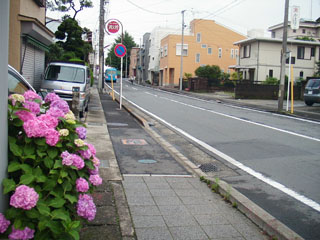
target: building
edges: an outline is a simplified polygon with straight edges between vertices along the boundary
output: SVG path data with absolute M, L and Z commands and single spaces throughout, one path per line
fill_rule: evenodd
M 312 38 L 316 40 L 320 40 L 320 22 L 313 21 L 301 20 L 299 23 L 299 29 L 295 30 L 291 29 L 291 24 L 292 23 L 288 22 L 288 31 L 287 29 L 288 37 L 289 39 L 294 38 L 299 38 L 308 37 Z M 279 24 L 275 25 L 268 28 L 268 29 L 271 33 L 271 37 L 274 38 L 282 39 L 283 35 L 283 22 Z
M 10 2 L 10 17 L 9 49 L 9 64 L 19 71 L 34 88 L 38 90 L 41 84 L 41 76 L 44 72 L 45 66 L 45 51 L 49 51 L 49 45 L 52 44 L 54 35 L 45 25 L 45 0 L 15 0 Z
M 183 54 L 183 73 L 190 73 L 195 76 L 195 71 L 198 67 L 206 65 L 218 65 L 225 73 L 230 71 L 229 66 L 235 64 L 238 53 L 238 47 L 233 44 L 236 41 L 242 40 L 246 38 L 245 36 L 234 31 L 212 20 L 196 19 L 190 23 L 190 34 L 184 37 Z M 161 40 L 160 59 L 160 86 L 179 86 L 181 53 L 181 35 L 176 35 L 170 34 Z
M 142 79 L 142 81 L 145 82 L 148 80 L 150 81 L 149 77 L 148 76 L 148 72 L 150 56 L 149 57 L 150 41 L 150 33 L 145 33 L 143 37 L 142 47 L 141 52 L 141 67 L 142 75 L 141 73 Z
M 148 68 L 148 81 L 149 79 L 152 84 L 158 85 L 159 83 L 159 76 L 160 56 L 160 51 L 161 39 L 168 35 L 169 34 L 177 34 L 181 33 L 181 29 L 176 29 L 160 27 L 155 27 L 152 31 L 150 35 L 149 42 L 149 54 L 148 61 L 149 59 Z
M 137 57 L 139 50 L 139 48 L 137 47 L 133 47 L 130 52 L 130 59 L 129 74 L 129 78 L 132 77 L 136 77 L 137 75 Z
M 238 57 L 237 65 L 233 67 L 243 73 L 243 78 L 253 81 L 263 81 L 270 77 L 274 77 L 280 80 L 281 53 L 282 47 L 282 39 L 276 38 L 253 38 L 235 42 L 235 43 L 240 49 L 240 54 Z M 320 42 L 296 40 L 288 40 L 288 50 L 291 51 L 291 62 L 293 66 L 293 75 L 295 80 L 301 78 L 305 79 L 305 78 L 314 74 L 316 66 L 316 62 L 320 60 Z M 286 73 L 288 74 L 288 64 L 287 65 Z M 288 57 L 287 64 L 289 61 Z

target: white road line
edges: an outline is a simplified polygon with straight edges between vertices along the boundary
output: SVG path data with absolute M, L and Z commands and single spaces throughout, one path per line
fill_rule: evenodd
M 148 92 L 144 92 L 147 94 L 155 97 L 158 97 L 158 95 L 152 94 Z
M 178 101 L 163 97 L 160 98 L 170 101 L 186 106 L 196 109 L 209 112 L 222 116 L 240 121 L 255 125 L 270 129 L 281 132 L 296 136 L 311 140 L 315 141 L 320 142 L 320 139 L 296 133 L 278 128 L 255 122 L 248 120 L 243 119 L 230 115 L 218 112 L 211 110 L 206 109 L 201 107 L 199 107 L 184 103 Z
M 131 101 L 125 98 L 126 100 L 139 109 L 144 112 L 165 124 L 170 127 L 174 129 L 178 132 L 210 151 L 215 154 L 229 162 L 239 168 L 251 175 L 264 182 L 285 193 L 299 201 L 316 210 L 320 212 L 320 204 L 298 193 L 293 190 L 288 188 L 282 184 L 275 181 L 269 178 L 258 172 L 257 172 L 241 163 L 229 156 L 216 149 L 204 142 L 192 136 L 186 132 L 179 128 L 169 123 L 163 119 L 152 113 L 148 111 Z
M 137 88 L 133 87 L 131 88 L 134 90 L 139 90 Z

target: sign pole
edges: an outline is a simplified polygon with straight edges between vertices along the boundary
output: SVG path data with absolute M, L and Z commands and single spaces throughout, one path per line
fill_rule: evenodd
M 123 65 L 123 57 L 121 57 L 121 71 L 120 75 L 121 73 L 120 78 L 120 111 L 122 108 L 122 79 Z

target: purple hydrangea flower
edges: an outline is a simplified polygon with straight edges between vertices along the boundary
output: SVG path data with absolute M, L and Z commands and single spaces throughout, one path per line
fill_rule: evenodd
M 88 143 L 87 144 L 87 145 L 91 152 L 94 157 L 96 154 L 96 150 L 94 146 L 92 144 Z
M 76 167 L 78 170 L 82 169 L 85 165 L 84 160 L 79 156 L 75 154 L 70 154 L 72 155 L 73 163 L 72 165 Z
M 90 159 L 92 155 L 91 151 L 89 150 L 91 149 L 86 149 L 88 150 L 79 150 L 80 155 L 85 159 Z
M 23 103 L 23 107 L 29 110 L 33 113 L 37 115 L 38 114 L 40 113 L 40 105 L 38 103 L 30 101 L 25 101 L 27 102 Z
M 66 114 L 70 111 L 69 106 L 67 102 L 61 99 L 59 100 L 54 100 L 52 103 L 51 101 L 50 108 L 57 108 L 61 110 Z
M 35 230 L 33 230 L 27 227 L 23 230 L 15 229 L 13 225 L 12 227 L 12 231 L 11 233 L 8 237 L 13 240 L 25 240 L 32 239 L 34 238 L 34 234 Z
M 96 166 L 100 166 L 100 160 L 96 157 L 94 156 L 92 160 L 92 161 L 95 167 Z
M 45 133 L 46 143 L 51 146 L 55 146 L 58 142 L 60 138 L 60 136 L 59 132 L 52 128 L 50 128 L 45 131 Z
M 95 175 L 99 174 L 99 167 L 97 166 L 95 166 L 95 169 L 89 169 L 90 176 L 91 175 Z
M 77 127 L 76 129 L 76 133 L 77 133 L 80 139 L 84 140 L 86 137 L 86 135 L 87 131 L 85 127 Z
M 58 122 L 57 118 L 56 118 L 52 116 L 47 113 L 45 114 L 43 114 L 37 117 L 38 120 L 42 121 L 46 124 L 48 128 L 56 128 L 58 124 Z
M 60 100 L 60 98 L 57 94 L 53 93 L 48 93 L 45 98 L 44 100 L 46 103 L 51 102 L 58 100 Z
M 42 98 L 36 93 L 31 90 L 27 90 L 29 91 L 26 91 L 23 95 L 25 99 L 25 101 L 32 101 L 38 99 L 38 100 L 42 100 Z
M 96 212 L 96 207 L 91 196 L 87 194 L 80 194 L 79 197 L 77 205 L 77 213 L 78 215 L 91 221 L 95 218 Z
M 67 166 L 71 166 L 73 164 L 73 160 L 72 155 L 67 151 L 63 151 L 65 152 L 62 152 L 60 156 L 62 157 L 62 164 Z
M 0 233 L 4 233 L 7 229 L 10 224 L 10 221 L 6 219 L 4 215 L 1 213 L 0 214 Z
M 57 108 L 50 108 L 47 112 L 47 114 L 51 116 L 56 118 L 63 117 L 65 116 L 63 115 L 65 115 L 63 111 Z
M 78 178 L 76 181 L 76 188 L 78 192 L 87 192 L 89 189 L 89 185 L 87 181 L 83 178 Z
M 32 188 L 25 185 L 20 185 L 22 186 L 17 187 L 14 194 L 11 196 L 10 201 L 10 205 L 16 208 L 21 208 L 25 210 L 29 210 L 36 206 L 39 196 L 37 192 Z
M 94 186 L 97 186 L 102 184 L 102 178 L 97 174 L 95 175 L 90 175 L 89 180 Z

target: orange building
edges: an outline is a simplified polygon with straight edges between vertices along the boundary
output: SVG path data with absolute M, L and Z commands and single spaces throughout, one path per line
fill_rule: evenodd
M 239 47 L 232 44 L 236 42 L 247 38 L 246 37 L 226 27 L 219 24 L 212 20 L 194 19 L 190 24 L 190 34 L 184 36 L 183 56 L 183 73 L 191 73 L 194 77 L 196 68 L 206 65 L 217 65 L 225 72 L 229 72 L 229 66 L 236 65 L 236 60 L 239 53 Z M 160 57 L 160 86 L 179 86 L 181 54 L 181 35 L 169 35 L 161 40 Z

